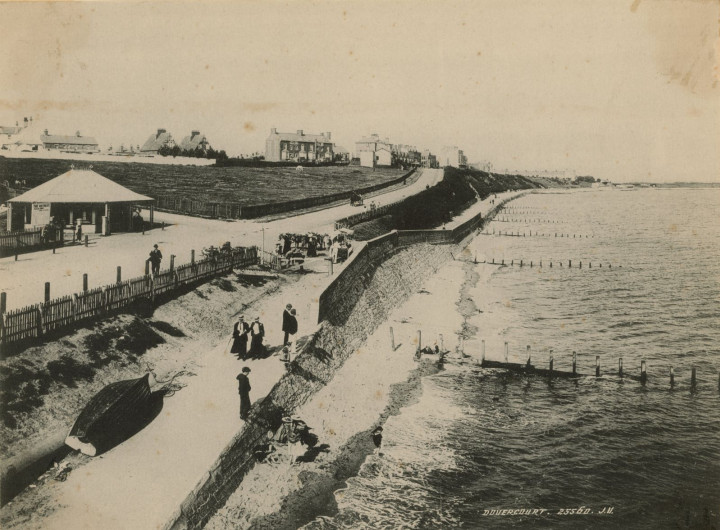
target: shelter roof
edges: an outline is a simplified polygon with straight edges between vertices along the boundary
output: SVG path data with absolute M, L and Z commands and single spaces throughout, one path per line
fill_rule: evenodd
M 152 198 L 136 193 L 89 169 L 73 169 L 42 184 L 19 196 L 9 200 L 9 202 L 30 203 L 37 202 L 60 203 L 107 203 L 152 201 Z

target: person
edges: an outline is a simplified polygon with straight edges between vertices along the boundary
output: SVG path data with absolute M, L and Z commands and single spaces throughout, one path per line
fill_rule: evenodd
M 283 317 L 282 330 L 284 332 L 284 336 L 283 345 L 286 346 L 289 344 L 289 339 L 291 320 L 292 317 L 290 313 L 292 309 L 292 304 L 287 304 L 285 309 L 283 313 Z
M 249 353 L 252 357 L 261 357 L 264 353 L 263 341 L 264 333 L 264 325 L 260 322 L 259 317 L 255 317 L 254 321 L 250 327 L 251 341 L 251 345 Z
M 288 367 L 289 369 L 290 357 L 290 352 L 288 347 L 284 346 L 281 352 L 280 360 L 285 364 L 287 370 Z
M 230 352 L 237 355 L 238 360 L 245 360 L 247 355 L 247 351 L 248 333 L 250 329 L 248 323 L 244 321 L 244 317 L 242 314 L 234 325 L 233 334 L 233 343 Z
M 298 330 L 298 325 L 296 309 L 292 308 L 290 311 L 290 315 L 289 324 L 287 332 L 290 336 L 294 336 Z M 286 337 L 287 343 L 288 346 L 290 342 L 290 337 Z
M 334 240 L 330 248 L 330 253 L 331 259 L 333 263 L 337 263 L 339 244 L 337 240 Z
M 236 379 L 238 380 L 238 390 L 240 398 L 240 418 L 243 420 L 247 420 L 251 406 L 249 394 L 251 387 L 248 375 L 251 371 L 249 367 L 242 367 L 241 373 L 237 375 Z
M 285 234 L 281 237 L 283 237 L 283 245 L 282 254 L 284 255 L 288 253 L 290 251 L 291 247 L 291 243 L 290 236 L 286 234 Z
M 78 221 L 76 233 L 76 238 L 78 242 L 81 242 L 82 240 L 82 224 L 79 222 Z
M 381 447 L 382 441 L 382 435 L 383 429 L 380 425 L 377 428 L 372 431 L 372 439 L 374 444 L 377 448 Z
M 162 254 L 158 247 L 158 244 L 154 244 L 154 249 L 150 252 L 148 260 L 152 266 L 152 274 L 155 275 L 159 274 L 160 269 L 160 265 L 162 258 Z

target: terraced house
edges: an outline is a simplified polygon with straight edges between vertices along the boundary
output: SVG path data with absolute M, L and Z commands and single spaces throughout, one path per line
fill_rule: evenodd
M 171 134 L 166 131 L 166 129 L 157 129 L 157 133 L 150 136 L 140 149 L 141 153 L 150 155 L 151 154 L 157 154 L 160 149 L 167 146 L 171 148 L 176 146 Z
M 200 133 L 200 131 L 192 130 L 191 135 L 184 137 L 180 144 L 180 148 L 184 151 L 195 151 L 199 149 L 204 152 L 207 152 L 211 147 L 205 135 Z
M 40 137 L 41 143 L 46 150 L 53 150 L 66 152 L 83 153 L 94 153 L 99 152 L 99 146 L 94 137 L 84 136 L 78 130 L 74 136 L 58 135 L 51 135 L 46 128 Z
M 272 128 L 266 142 L 265 160 L 270 161 L 322 162 L 332 162 L 334 157 L 334 146 L 332 142 L 330 132 L 318 134 L 305 134 L 303 130 L 299 130 L 295 133 L 279 133 L 276 128 Z

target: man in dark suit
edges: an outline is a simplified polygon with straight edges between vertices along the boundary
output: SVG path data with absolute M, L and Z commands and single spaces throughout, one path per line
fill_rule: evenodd
M 283 317 L 282 330 L 284 334 L 283 346 L 287 346 L 289 343 L 289 337 L 290 331 L 289 331 L 291 324 L 291 317 L 292 304 L 287 304 L 285 309 L 283 313 Z
M 241 373 L 237 375 L 236 379 L 238 380 L 238 390 L 240 398 L 240 418 L 243 420 L 247 420 L 251 406 L 249 394 L 251 388 L 248 375 L 251 371 L 249 367 L 243 367 Z

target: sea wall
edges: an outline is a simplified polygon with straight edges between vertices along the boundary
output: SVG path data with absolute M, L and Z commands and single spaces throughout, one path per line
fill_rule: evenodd
M 267 432 L 279 428 L 283 414 L 290 414 L 328 383 L 344 362 L 386 318 L 389 312 L 419 288 L 425 278 L 451 256 L 449 247 L 422 244 L 406 249 L 392 249 L 388 246 L 374 248 L 375 252 L 356 257 L 336 286 L 337 293 L 344 292 L 342 309 L 338 310 L 339 318 L 332 318 L 322 323 L 285 374 L 264 399 L 254 404 L 248 423 L 232 440 L 211 468 L 185 500 L 166 526 L 169 529 L 201 529 L 210 518 L 226 501 L 255 463 L 254 448 L 266 442 Z

